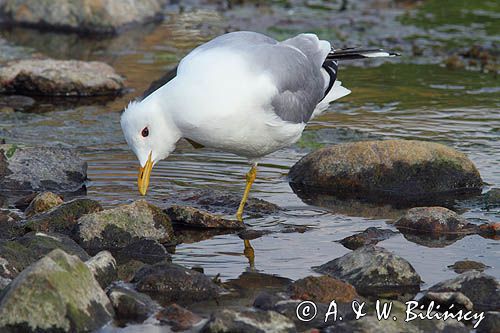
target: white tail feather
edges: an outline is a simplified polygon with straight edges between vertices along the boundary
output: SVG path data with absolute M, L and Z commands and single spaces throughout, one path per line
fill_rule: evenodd
M 325 97 L 316 107 L 311 117 L 311 119 L 312 119 L 318 116 L 327 109 L 330 103 L 347 95 L 351 93 L 352 92 L 348 89 L 342 86 L 342 82 L 337 80 L 338 81 L 335 81 L 332 88 L 328 94 Z

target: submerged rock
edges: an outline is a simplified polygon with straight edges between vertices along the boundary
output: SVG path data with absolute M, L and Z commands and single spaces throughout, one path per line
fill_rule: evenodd
M 111 321 L 113 317 L 113 309 L 107 297 L 85 264 L 75 256 L 68 255 L 63 250 L 54 250 L 22 272 L 2 293 L 0 301 L 0 329 L 8 331 L 49 332 L 72 331 L 79 332 L 96 330 Z
M 102 206 L 96 201 L 89 199 L 76 199 L 60 205 L 44 213 L 39 214 L 27 220 L 24 226 L 26 230 L 31 230 L 43 232 L 56 232 L 72 236 L 75 235 L 78 219 L 85 215 L 97 212 L 102 211 Z
M 362 232 L 345 238 L 339 241 L 340 243 L 349 249 L 354 250 L 360 247 L 367 245 L 374 245 L 381 241 L 390 238 L 398 233 L 388 229 L 381 229 L 373 227 L 369 227 Z
M 393 298 L 402 295 L 402 297 L 413 296 L 420 290 L 421 279 L 411 264 L 404 259 L 382 248 L 373 246 L 366 246 L 353 251 L 341 257 L 320 266 L 314 268 L 315 271 L 346 281 L 353 285 L 360 295 Z
M 224 309 L 213 314 L 210 319 L 200 332 L 206 333 L 239 332 L 258 333 L 262 332 L 275 333 L 285 333 L 297 332 L 294 323 L 286 317 L 274 311 L 266 311 L 251 309 L 232 310 L 228 309 Z
M 101 62 L 88 62 L 72 60 L 36 59 L 34 60 L 22 60 L 9 62 L 0 68 L 0 92 L 5 93 L 12 93 L 30 95 L 63 96 L 88 96 L 107 95 L 120 93 L 124 87 L 124 79 L 114 71 L 113 67 Z
M 31 97 L 19 95 L 9 95 L 7 96 L 0 96 L 0 110 L 4 111 L 10 109 L 13 111 L 17 111 L 24 112 L 31 110 L 35 104 L 35 100 Z
M 435 235 L 444 234 L 466 234 L 475 233 L 477 228 L 475 225 L 468 223 L 466 219 L 460 216 L 454 212 L 444 207 L 417 207 L 409 209 L 401 218 L 396 221 L 395 225 L 401 232 L 435 234 Z
M 174 205 L 167 209 L 166 212 L 169 216 L 172 222 L 180 227 L 195 228 L 222 229 L 241 229 L 246 228 L 244 224 L 236 220 L 228 220 L 218 216 L 197 209 L 192 207 Z
M 42 192 L 37 195 L 33 199 L 28 206 L 25 211 L 25 216 L 30 217 L 36 214 L 44 212 L 63 203 L 63 199 L 58 195 L 51 192 Z
M 141 323 L 155 313 L 160 308 L 158 304 L 147 295 L 136 291 L 128 287 L 120 285 L 114 285 L 109 288 L 107 294 L 112 304 L 116 314 L 116 318 L 120 321 L 125 322 L 137 322 Z
M 387 140 L 385 141 L 370 141 L 342 144 L 320 149 L 305 156 L 292 167 L 289 173 L 290 181 L 294 186 L 302 188 L 306 191 L 316 191 L 342 195 L 351 195 L 362 194 L 373 200 L 380 201 L 401 200 L 405 201 L 422 200 L 432 202 L 435 196 L 469 193 L 479 193 L 483 184 L 480 175 L 473 163 L 463 154 L 449 147 L 436 143 L 407 140 Z
M 175 331 L 186 331 L 190 329 L 194 326 L 200 323 L 204 319 L 199 316 L 188 310 L 174 303 L 160 310 L 156 316 L 156 319 L 160 321 L 160 323 L 169 325 Z
M 101 251 L 91 258 L 85 262 L 87 266 L 91 271 L 98 282 L 102 288 L 105 288 L 118 278 L 116 262 L 114 258 L 109 251 Z
M 182 198 L 183 201 L 192 202 L 207 210 L 213 210 L 228 214 L 235 214 L 239 206 L 241 199 L 241 194 L 223 192 L 211 190 L 201 190 L 191 194 Z M 279 206 L 261 199 L 250 197 L 247 201 L 245 207 L 245 214 L 248 214 L 253 217 L 260 217 L 266 215 L 277 213 L 281 210 Z
M 9 23 L 45 29 L 49 28 L 55 30 L 100 33 L 116 33 L 133 24 L 150 22 L 162 18 L 161 11 L 164 1 L 158 0 L 81 0 L 77 1 L 67 0 L 5 0 L 3 5 L 0 9 L 2 14 Z
M 460 274 L 465 272 L 468 271 L 477 271 L 481 272 L 488 268 L 484 263 L 478 262 L 470 260 L 466 260 L 462 261 L 458 261 L 448 267 L 453 269 L 456 273 Z
M 439 283 L 429 288 L 428 292 L 437 293 L 442 293 L 459 292 L 466 296 L 473 304 L 474 311 L 495 311 L 500 309 L 500 283 L 492 276 L 476 271 L 468 271 L 456 277 Z
M 220 288 L 209 278 L 205 275 L 197 271 L 188 269 L 176 264 L 170 263 L 160 263 L 153 265 L 144 267 L 137 272 L 132 282 L 135 283 L 138 291 L 146 293 L 162 304 L 173 302 L 177 302 L 181 304 L 186 304 L 202 300 L 215 299 L 218 295 Z
M 297 299 L 308 300 L 316 302 L 329 304 L 332 300 L 345 303 L 353 301 L 355 299 L 360 299 L 354 287 L 350 284 L 328 276 L 324 276 L 318 277 L 310 276 L 296 281 L 288 288 L 292 298 Z
M 156 240 L 163 243 L 169 242 L 173 242 L 174 238 L 172 226 L 169 218 L 160 208 L 148 203 L 144 200 L 139 200 L 130 204 L 118 206 L 119 207 L 85 215 L 78 220 L 78 228 L 76 237 L 84 248 L 94 251 L 105 249 L 120 249 L 137 241 L 143 239 L 147 239 Z
M 87 163 L 73 150 L 62 148 L 36 147 L 29 147 L 12 144 L 0 144 L 0 187 L 4 191 L 38 191 L 53 190 L 59 192 L 73 192 L 82 188 L 87 178 Z

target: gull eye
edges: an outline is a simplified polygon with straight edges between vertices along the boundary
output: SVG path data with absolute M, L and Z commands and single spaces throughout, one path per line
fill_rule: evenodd
M 141 135 L 144 137 L 147 137 L 149 135 L 149 131 L 148 127 L 146 127 L 141 131 Z

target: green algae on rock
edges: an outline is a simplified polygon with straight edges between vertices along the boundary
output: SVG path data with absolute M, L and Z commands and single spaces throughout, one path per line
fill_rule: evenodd
M 479 194 L 483 183 L 478 171 L 472 162 L 463 154 L 449 147 L 437 143 L 409 140 L 386 140 L 382 141 L 369 141 L 341 144 L 320 149 L 305 156 L 292 167 L 289 173 L 291 185 L 312 192 L 324 192 L 342 196 L 347 196 L 359 194 L 377 201 L 390 201 L 398 198 L 405 201 L 420 200 L 432 200 L 434 196 L 453 195 L 472 193 Z
M 75 236 L 79 243 L 85 248 L 93 251 L 105 249 L 119 249 L 131 244 L 141 239 L 149 239 L 156 240 L 162 243 L 170 243 L 174 241 L 174 235 L 170 219 L 161 209 L 143 200 L 139 200 L 130 204 L 118 206 L 118 207 L 85 215 L 78 220 L 78 228 Z
M 2 293 L 0 297 L 0 328 L 4 331 L 26 331 L 30 332 L 39 331 L 50 332 L 73 331 L 81 332 L 92 331 L 101 327 L 112 320 L 114 313 L 108 298 L 97 282 L 88 268 L 78 257 L 69 255 L 58 249 L 53 251 L 23 271 Z

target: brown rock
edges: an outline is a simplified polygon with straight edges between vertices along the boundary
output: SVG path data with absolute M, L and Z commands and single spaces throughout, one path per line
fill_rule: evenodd
M 482 272 L 489 267 L 480 262 L 473 261 L 469 260 L 465 260 L 463 261 L 458 261 L 448 267 L 453 269 L 456 273 L 460 274 L 465 272 L 468 271 L 475 270 L 477 271 Z
M 329 304 L 333 300 L 340 302 L 350 302 L 359 297 L 354 287 L 350 284 L 328 276 L 322 276 L 318 277 L 310 276 L 296 281 L 288 288 L 292 295 L 291 297 L 295 299 L 309 300 L 314 302 L 325 303 Z
M 194 228 L 226 229 L 241 229 L 245 228 L 244 224 L 235 220 L 228 220 L 218 216 L 200 210 L 192 207 L 180 206 L 174 205 L 167 209 L 166 212 L 174 224 L 180 225 L 185 227 Z
M 174 303 L 164 308 L 156 315 L 156 319 L 157 319 L 163 324 L 167 324 L 171 326 L 173 331 L 184 331 L 188 330 L 202 320 L 201 317 L 182 307 Z
M 442 207 L 417 207 L 409 210 L 401 218 L 396 221 L 395 225 L 400 231 L 405 232 L 435 234 L 463 234 L 474 233 L 477 229 L 475 225 L 468 223 L 465 219 L 449 209 Z
M 44 212 L 63 203 L 63 199 L 58 195 L 51 192 L 42 192 L 35 197 L 25 211 L 25 216 L 30 217 L 39 213 Z

